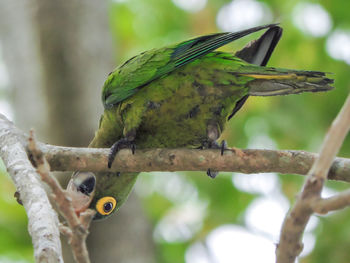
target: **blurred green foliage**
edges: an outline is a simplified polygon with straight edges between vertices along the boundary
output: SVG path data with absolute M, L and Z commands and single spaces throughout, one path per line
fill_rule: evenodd
M 15 191 L 15 187 L 5 171 L 4 165 L 0 158 L 0 212 L 0 262 L 23 262 L 23 260 L 30 262 L 34 262 L 33 249 L 31 245 L 31 240 L 27 228 L 27 218 L 23 207 L 19 205 L 13 195 Z
M 349 66 L 344 62 L 333 59 L 326 51 L 326 41 L 330 33 L 337 28 L 350 30 L 349 12 L 350 2 L 341 0 L 328 0 L 318 1 L 329 13 L 333 23 L 331 31 L 323 37 L 313 37 L 302 32 L 293 24 L 293 8 L 302 1 L 291 1 L 266 0 L 262 1 L 270 8 L 272 15 L 272 22 L 280 22 L 285 31 L 268 65 L 276 67 L 324 71 L 334 73 L 330 76 L 335 78 L 335 89 L 327 94 L 306 94 L 282 97 L 251 98 L 234 118 L 228 123 L 227 128 L 222 137 L 228 141 L 229 146 L 247 147 L 252 138 L 262 132 L 272 140 L 279 149 L 299 149 L 317 152 L 330 124 L 340 109 L 349 91 L 350 81 L 348 74 Z M 216 25 L 216 16 L 222 6 L 231 2 L 226 0 L 208 0 L 205 8 L 197 12 L 189 12 L 182 9 L 169 0 L 121 0 L 110 2 L 109 10 L 110 24 L 115 43 L 116 65 L 141 51 L 180 41 L 199 35 L 221 31 Z M 206 204 L 200 227 L 188 238 L 172 241 L 156 237 L 157 249 L 157 260 L 162 263 L 185 262 L 184 254 L 189 246 L 197 241 L 203 241 L 209 232 L 222 224 L 235 224 L 244 225 L 243 215 L 247 207 L 258 194 L 247 193 L 233 187 L 231 173 L 221 174 L 216 180 L 211 180 L 201 173 L 182 173 L 180 177 L 198 192 L 196 199 Z M 29 262 L 33 260 L 30 239 L 27 233 L 24 209 L 12 197 L 15 190 L 5 172 L 0 172 L 0 262 L 9 262 L 21 259 Z M 312 253 L 299 262 L 350 262 L 348 250 L 350 246 L 350 225 L 346 223 L 350 217 L 349 209 L 321 218 L 315 232 L 316 244 Z M 182 203 L 155 189 L 143 196 L 144 209 L 156 228 L 167 213 Z M 303 182 L 303 176 L 280 175 L 283 193 L 292 203 Z M 158 180 L 161 175 L 143 174 L 138 185 L 143 184 L 149 187 L 154 180 Z M 255 37 L 251 36 L 238 41 L 224 50 L 236 50 Z M 339 156 L 350 157 L 350 138 L 346 138 Z M 333 182 L 326 185 L 332 189 L 339 190 L 347 188 L 346 184 Z M 128 209 L 126 204 L 123 209 Z
M 280 22 L 285 31 L 268 65 L 279 67 L 332 72 L 336 89 L 326 94 L 308 94 L 280 97 L 251 98 L 229 124 L 222 137 L 226 139 L 230 146 L 247 147 L 252 137 L 257 135 L 262 127 L 257 125 L 263 121 L 265 133 L 277 144 L 278 149 L 301 149 L 315 152 L 319 151 L 324 136 L 330 124 L 340 109 L 349 91 L 350 81 L 346 74 L 350 67 L 344 62 L 338 61 L 328 55 L 326 49 L 327 36 L 336 28 L 348 29 L 350 25 L 346 8 L 350 8 L 350 3 L 339 0 L 333 1 L 318 1 L 329 13 L 334 26 L 329 33 L 321 37 L 313 37 L 302 32 L 293 24 L 293 8 L 302 1 L 284 1 L 268 0 L 264 1 L 273 13 L 273 22 Z M 152 0 L 145 1 L 137 0 L 112 2 L 110 8 L 111 26 L 116 45 L 117 60 L 119 63 L 144 50 L 183 40 L 195 36 L 220 31 L 216 23 L 216 16 L 222 6 L 231 1 L 208 1 L 206 7 L 198 12 L 192 13 L 175 6 L 172 1 Z M 186 246 L 196 241 L 203 241 L 208 233 L 220 225 L 229 223 L 244 225 L 242 215 L 249 204 L 257 195 L 241 192 L 233 187 L 230 175 L 222 175 L 213 181 L 208 179 L 201 173 L 187 173 L 186 179 L 195 185 L 200 197 L 208 202 L 207 212 L 201 230 L 190 239 L 182 243 L 174 242 L 158 241 L 159 262 L 184 262 L 183 254 Z M 333 255 L 337 254 L 338 244 L 344 244 L 340 250 L 341 255 L 334 262 L 350 262 L 350 257 L 346 253 L 346 244 L 350 242 L 350 238 L 345 233 L 350 230 L 350 226 L 346 226 L 347 211 L 322 218 L 316 230 L 316 243 L 314 251 L 299 262 L 329 262 Z M 155 225 L 176 205 L 156 191 L 143 199 L 147 211 Z M 300 176 L 280 175 L 283 193 L 292 203 L 305 178 Z M 225 48 L 225 50 L 236 50 L 255 37 L 247 37 Z M 350 139 L 346 138 L 340 156 L 350 157 Z M 346 188 L 347 184 L 329 183 L 329 187 L 340 190 Z M 249 121 L 258 123 L 247 128 L 246 125 Z M 338 216 L 344 224 L 335 224 Z M 338 240 L 330 246 L 331 240 Z

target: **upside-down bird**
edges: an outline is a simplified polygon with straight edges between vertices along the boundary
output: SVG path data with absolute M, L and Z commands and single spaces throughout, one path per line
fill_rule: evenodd
M 305 92 L 330 91 L 333 80 L 326 77 L 325 73 L 316 71 L 304 71 L 265 67 L 282 34 L 282 30 L 276 23 L 236 32 L 219 33 L 197 37 L 183 42 L 147 51 L 133 57 L 110 73 L 103 87 L 102 98 L 104 112 L 100 120 L 99 128 L 89 146 L 97 148 L 112 147 L 108 165 L 110 167 L 118 151 L 123 148 L 129 148 L 134 152 L 136 148 L 221 148 L 217 141 L 227 121 L 231 119 L 243 105 L 249 96 L 269 96 L 295 94 Z M 95 219 L 105 218 L 118 210 L 127 198 L 137 178 L 137 173 L 100 172 L 95 174 L 88 172 L 75 172 L 67 188 L 71 194 L 76 213 L 81 212 L 89 207 L 96 210 Z M 264 29 L 268 30 L 258 39 L 251 42 L 241 50 L 235 53 L 221 52 L 215 50 L 233 41 L 252 33 Z M 208 175 L 214 177 L 217 172 L 208 170 Z

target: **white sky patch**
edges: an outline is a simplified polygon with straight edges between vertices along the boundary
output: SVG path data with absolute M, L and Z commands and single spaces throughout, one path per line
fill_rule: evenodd
M 135 186 L 135 190 L 136 194 L 142 197 L 146 197 L 154 193 L 155 191 L 155 185 L 152 175 L 153 173 L 150 174 L 146 173 L 140 173 L 136 182 Z
M 330 35 L 327 40 L 326 45 L 326 49 L 329 55 L 333 58 L 338 60 L 342 60 L 348 64 L 350 65 L 350 32 L 348 31 L 340 30 L 338 29 L 333 32 Z
M 168 210 L 158 222 L 154 231 L 154 237 L 156 241 L 175 242 L 183 242 L 192 238 L 202 227 L 203 221 L 206 217 L 207 202 L 199 198 L 197 188 L 190 182 L 186 178 L 175 173 L 165 172 L 154 172 L 150 173 L 144 173 L 140 176 L 135 188 L 137 194 L 145 197 L 154 193 L 158 193 L 166 198 L 175 205 Z
M 300 255 L 300 257 L 304 257 L 311 253 L 314 248 L 316 241 L 316 239 L 314 235 L 310 233 L 304 233 L 303 238 L 303 246 L 304 244 L 303 250 Z
M 257 198 L 250 204 L 246 211 L 245 216 L 245 222 L 248 227 L 249 228 L 255 231 L 263 233 L 268 235 L 274 242 L 278 241 L 279 234 L 281 229 L 282 223 L 289 208 L 289 202 L 283 195 L 279 194 L 275 194 L 274 196 Z
M 217 17 L 217 24 L 220 29 L 224 31 L 236 31 L 259 25 L 271 22 L 272 20 L 272 15 L 270 10 L 268 6 L 264 3 L 253 0 L 234 0 L 229 3 L 224 5 L 219 11 Z
M 6 256 L 5 254 L 4 256 L 0 256 L 0 263 L 28 263 L 28 261 L 27 260 L 15 259 L 12 257 L 11 256 L 7 257 Z
M 237 173 L 232 175 L 232 182 L 235 187 L 236 188 L 247 193 L 267 195 L 280 190 L 279 178 L 276 173 L 271 173 L 249 174 L 245 174 Z
M 190 246 L 186 252 L 185 259 L 187 263 L 230 263 L 234 262 L 247 263 L 266 263 L 275 262 L 275 245 L 278 240 L 274 241 L 258 234 L 253 234 L 250 230 L 240 226 L 232 225 L 223 225 L 212 231 L 207 237 L 205 243 L 198 242 Z M 308 227 L 303 237 L 304 248 L 301 257 L 307 256 L 314 248 L 316 239 L 314 235 L 308 231 Z M 317 225 L 318 220 L 309 223 Z M 265 211 L 266 215 L 271 211 Z M 274 222 L 270 221 L 271 226 Z M 271 214 L 272 218 L 275 215 Z
M 184 10 L 192 13 L 197 12 L 201 10 L 206 6 L 207 2 L 207 0 L 172 0 L 175 5 Z
M 330 30 L 332 26 L 332 20 L 329 14 L 320 4 L 303 2 L 298 4 L 297 4 L 293 10 L 293 22 L 303 33 L 307 35 L 311 35 L 315 37 L 321 37 L 327 34 Z
M 9 77 L 7 69 L 0 56 L 0 89 L 3 89 L 8 87 L 9 83 Z
M 188 263 L 212 263 L 213 261 L 208 253 L 207 248 L 203 244 L 198 242 L 190 246 L 186 251 L 185 258 L 185 262 Z
M 112 2 L 120 4 L 118 3 L 124 3 L 128 1 L 129 0 L 112 0 Z
M 305 229 L 305 232 L 311 232 L 316 229 L 317 225 L 318 225 L 319 221 L 318 217 L 314 216 L 311 216 L 309 221 L 308 221 L 307 225 Z
M 0 44 L 0 89 L 7 89 L 9 86 L 9 77 L 7 69 L 3 59 L 1 43 Z M 11 104 L 7 101 L 5 99 L 3 95 L 0 99 L 0 113 L 6 116 L 9 120 L 13 121 L 14 117 L 14 112 Z
M 277 147 L 276 143 L 273 139 L 268 136 L 268 130 L 269 128 L 264 119 L 259 117 L 252 117 L 247 120 L 244 127 L 245 134 L 249 137 L 249 141 L 247 146 L 248 148 L 259 149 L 276 149 Z
M 0 43 L 0 89 L 3 89 L 8 87 L 9 83 L 9 77 L 7 69 L 5 64 L 4 61 L 2 53 L 1 41 Z
M 248 137 L 252 137 L 263 133 L 263 134 L 268 133 L 268 130 L 269 128 L 264 118 L 254 116 L 254 117 L 247 118 L 249 119 L 245 122 L 244 129 L 244 131 Z
M 11 121 L 15 120 L 14 119 L 14 114 L 13 109 L 9 102 L 8 102 L 4 100 L 0 99 L 0 113 L 4 115 Z
M 206 242 L 209 249 L 209 253 L 212 258 L 209 262 L 224 263 L 240 262 L 241 263 L 251 263 L 255 262 L 264 263 L 270 263 L 275 261 L 275 244 L 269 240 L 263 237 L 254 235 L 242 227 L 233 225 L 225 225 L 216 229 L 209 234 Z M 185 262 L 190 263 L 190 260 Z M 205 263 L 207 261 L 201 261 Z
M 136 185 L 135 189 L 138 194 L 142 196 L 147 196 L 157 192 L 165 197 L 169 200 L 174 203 L 180 203 L 185 202 L 188 200 L 198 199 L 198 192 L 196 187 L 192 183 L 185 179 L 185 177 L 181 176 L 176 173 L 166 172 L 153 172 L 148 174 L 146 173 L 140 175 Z
M 254 149 L 277 149 L 277 146 L 275 141 L 266 134 L 259 134 L 259 135 L 252 137 L 251 137 L 247 146 L 247 148 Z
M 321 197 L 324 198 L 328 198 L 334 196 L 339 193 L 339 192 L 331 188 L 327 187 L 323 187 L 321 194 Z M 324 215 L 319 215 L 319 217 L 326 217 L 330 216 L 335 213 L 337 212 L 335 211 L 331 211 L 326 214 Z
M 275 194 L 275 195 L 268 197 L 262 197 L 255 200 L 252 203 L 247 209 L 245 215 L 245 222 L 249 230 L 250 229 L 256 233 L 260 233 L 266 235 L 272 242 L 277 243 L 279 239 L 282 224 L 285 217 L 289 208 L 289 202 L 284 196 Z M 313 249 L 315 245 L 315 237 L 313 233 L 312 233 L 316 228 L 319 222 L 319 220 L 316 216 L 312 216 L 309 221 L 306 227 L 303 237 L 304 249 L 301 255 L 303 257 L 309 254 Z
M 199 201 L 189 201 L 181 205 L 176 206 L 168 211 L 166 215 L 159 221 L 155 228 L 154 235 L 155 239 L 159 241 L 163 240 L 167 242 L 183 242 L 189 240 L 196 233 L 202 228 L 203 221 L 206 215 L 207 203 Z
M 331 188 L 327 187 L 323 187 L 321 194 L 322 199 L 323 198 L 326 198 L 336 195 L 338 192 L 335 190 Z

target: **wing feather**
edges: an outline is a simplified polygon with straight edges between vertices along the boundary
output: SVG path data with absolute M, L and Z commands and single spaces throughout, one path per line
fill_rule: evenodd
M 220 33 L 198 37 L 181 43 L 176 45 L 159 49 L 155 49 L 141 53 L 141 54 L 130 59 L 111 74 L 105 83 L 103 90 L 102 99 L 105 107 L 108 108 L 126 99 L 136 93 L 139 89 L 148 84 L 152 81 L 161 77 L 223 46 L 233 41 L 260 30 L 276 26 L 276 24 L 268 24 L 270 25 L 259 26 L 237 32 L 232 32 Z

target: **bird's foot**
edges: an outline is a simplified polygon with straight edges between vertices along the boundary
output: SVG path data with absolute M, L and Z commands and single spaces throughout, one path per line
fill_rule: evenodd
M 17 190 L 14 194 L 14 196 L 16 199 L 16 200 L 18 203 L 19 204 L 23 206 L 23 203 L 20 196 L 20 192 L 18 191 Z
M 136 146 L 133 141 L 131 141 L 126 138 L 123 138 L 114 143 L 110 149 L 110 151 L 108 157 L 108 168 L 111 168 L 113 162 L 116 156 L 116 155 L 121 149 L 130 148 L 133 155 L 135 152 Z
M 214 171 L 209 168 L 207 170 L 207 174 L 210 178 L 215 179 L 219 172 L 220 171 Z
M 201 149 L 209 148 L 207 149 L 220 149 L 221 151 L 221 157 L 224 153 L 224 152 L 227 148 L 227 144 L 225 140 L 222 140 L 221 144 L 220 145 L 215 141 L 209 142 L 207 146 L 208 147 L 202 146 Z M 215 171 L 209 168 L 207 171 L 207 175 L 211 178 L 214 179 L 218 175 L 219 171 Z
M 223 156 L 225 150 L 229 148 L 227 148 L 227 143 L 224 139 L 223 141 L 222 139 L 220 147 L 221 151 L 221 156 Z

